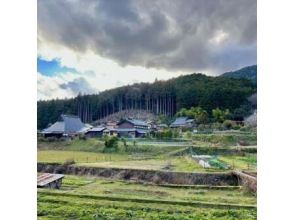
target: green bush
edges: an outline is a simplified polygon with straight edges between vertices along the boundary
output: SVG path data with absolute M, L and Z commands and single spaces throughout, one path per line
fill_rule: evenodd
M 75 164 L 75 160 L 73 159 L 68 159 L 62 164 L 65 166 L 66 166 L 70 165 Z
M 118 141 L 119 141 L 118 137 L 111 137 L 109 138 L 105 138 L 105 146 L 103 152 L 117 152 L 118 148 Z
M 88 138 L 84 135 L 86 134 L 81 134 L 78 136 L 79 140 L 86 140 Z
M 58 141 L 58 138 L 54 137 L 49 137 L 45 139 L 49 142 L 54 142 Z
M 232 129 L 235 125 L 236 127 L 236 123 L 230 120 L 225 120 L 223 123 L 224 128 L 227 129 Z

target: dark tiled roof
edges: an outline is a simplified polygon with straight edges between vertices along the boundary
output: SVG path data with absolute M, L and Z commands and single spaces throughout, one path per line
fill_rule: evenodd
M 136 119 L 127 119 L 119 123 L 120 124 L 124 122 L 125 121 L 127 121 L 135 126 L 148 126 L 148 124 L 144 121 Z
M 54 124 L 47 128 L 42 131 L 41 133 L 63 133 L 65 129 L 64 130 L 65 125 L 64 127 L 64 122 L 62 121 L 58 121 L 54 123 Z
M 186 122 L 188 118 L 186 117 L 179 117 L 181 118 L 176 118 L 176 120 L 170 125 L 182 125 L 186 124 Z
M 94 131 L 98 132 L 102 131 L 106 129 L 106 127 L 101 127 L 103 126 L 99 127 L 94 127 L 89 130 L 91 133 L 91 131 L 96 132 Z
M 119 128 L 115 129 L 117 132 L 135 132 L 136 130 L 136 128 Z
M 83 132 L 89 129 L 91 127 L 87 127 L 84 123 L 83 124 L 79 117 L 75 116 L 67 115 L 61 115 L 61 121 L 58 121 L 56 122 L 48 128 L 45 129 L 41 132 L 44 133 L 78 133 Z
M 194 121 L 194 119 L 188 119 L 188 117 L 178 117 L 180 118 L 176 118 L 176 120 L 170 125 L 171 127 L 182 126 L 187 125 L 185 124 L 190 123 Z
M 137 132 L 143 134 L 145 134 L 149 132 L 146 130 L 140 129 L 136 129 Z
M 82 122 L 79 117 L 75 116 L 63 115 L 61 116 L 65 124 L 65 132 L 69 133 L 73 133 L 78 132 L 84 128 L 85 126 Z
M 136 119 L 129 119 L 131 120 L 127 120 L 136 126 L 148 126 L 148 124 L 144 121 Z

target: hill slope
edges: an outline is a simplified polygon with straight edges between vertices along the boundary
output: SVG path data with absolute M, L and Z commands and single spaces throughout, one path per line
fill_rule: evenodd
M 103 118 L 114 113 L 126 110 L 136 110 L 140 109 L 158 115 L 164 115 L 172 118 L 178 110 L 182 108 L 189 108 L 193 106 L 200 106 L 209 112 L 213 109 L 218 107 L 222 109 L 229 108 L 232 112 L 246 101 L 248 97 L 256 92 L 256 85 L 249 80 L 245 79 L 237 79 L 223 76 L 213 77 L 197 73 L 182 76 L 165 81 L 156 81 L 153 83 L 137 83 L 132 85 L 124 86 L 102 92 L 97 95 L 80 95 L 75 98 L 69 99 L 52 100 L 46 101 L 38 101 L 37 105 L 38 117 L 38 129 L 45 128 L 48 124 L 56 121 L 61 114 L 72 114 L 80 116 L 83 122 L 89 123 Z
M 240 79 L 241 78 L 245 78 L 250 80 L 256 84 L 257 82 L 257 65 L 253 65 L 251 66 L 245 67 L 236 71 L 228 72 L 227 72 L 221 75 L 225 77 L 236 78 Z

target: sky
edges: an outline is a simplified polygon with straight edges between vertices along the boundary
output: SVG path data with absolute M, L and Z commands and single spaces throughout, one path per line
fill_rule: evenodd
M 38 45 L 37 64 L 38 100 L 46 100 L 56 98 L 69 98 L 80 94 L 97 94 L 102 91 L 120 86 L 141 82 L 152 82 L 156 80 L 164 80 L 185 74 L 202 73 L 215 76 L 227 71 L 236 70 L 245 66 L 256 64 L 257 40 L 257 31 L 256 0 L 153 0 L 120 0 L 38 0 L 38 24 L 37 39 Z

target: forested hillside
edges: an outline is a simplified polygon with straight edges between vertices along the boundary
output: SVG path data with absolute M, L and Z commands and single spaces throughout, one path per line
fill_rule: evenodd
M 153 83 L 142 83 L 125 86 L 101 92 L 99 95 L 80 95 L 75 98 L 44 101 L 38 101 L 37 105 L 38 117 L 38 129 L 44 128 L 50 123 L 56 122 L 61 113 L 79 115 L 83 122 L 90 123 L 94 121 L 105 117 L 110 114 L 124 110 L 141 109 L 157 114 L 160 114 L 169 117 L 173 117 L 178 110 L 182 108 L 189 108 L 193 106 L 197 106 L 201 107 L 210 113 L 212 109 L 219 107 L 221 109 L 228 109 L 232 112 L 247 102 L 246 98 L 256 92 L 256 85 L 249 80 L 245 79 L 238 79 L 223 77 L 212 77 L 201 74 L 194 74 L 182 76 L 165 81 L 156 81 Z
M 239 70 L 230 72 L 227 72 L 222 75 L 222 76 L 226 77 L 235 78 L 241 79 L 239 78 L 245 78 L 250 80 L 256 84 L 257 82 L 257 65 L 253 65 L 251 66 L 245 67 Z

